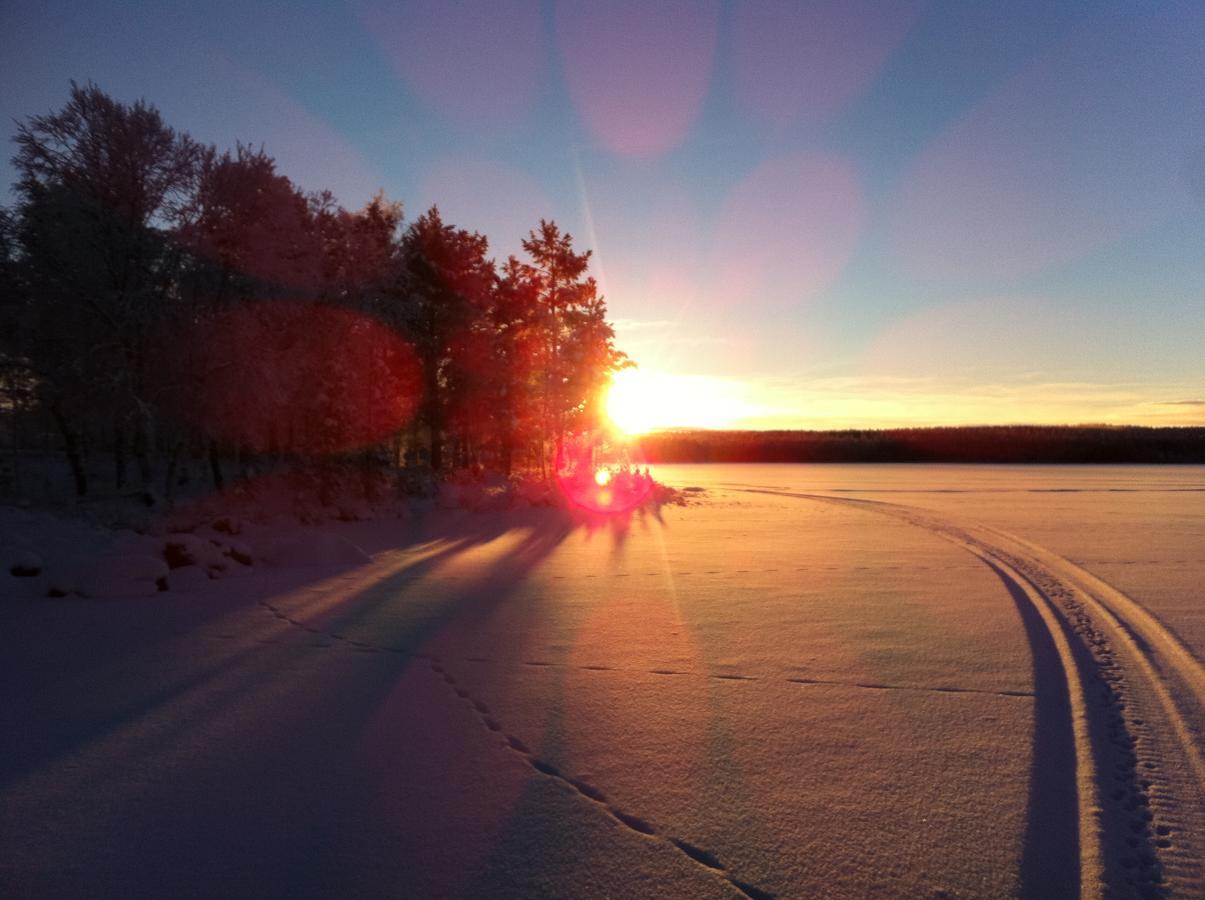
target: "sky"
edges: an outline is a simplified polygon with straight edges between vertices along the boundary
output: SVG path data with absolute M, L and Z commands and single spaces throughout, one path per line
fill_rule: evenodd
M 555 219 L 589 250 L 622 348 L 640 365 L 639 396 L 659 399 L 654 424 L 668 426 L 828 428 L 1025 422 L 1205 425 L 1205 3 L 833 1 L 608 2 L 381 2 L 206 3 L 0 1 L 0 135 L 8 148 L 18 120 L 62 107 L 71 81 L 93 81 L 121 101 L 152 101 L 172 125 L 218 147 L 260 143 L 305 190 L 331 189 L 346 208 L 357 209 L 381 189 L 413 218 L 437 202 L 446 220 L 486 234 L 501 261 L 542 218 Z M 14 181 L 10 148 L 0 166 L 0 181 Z

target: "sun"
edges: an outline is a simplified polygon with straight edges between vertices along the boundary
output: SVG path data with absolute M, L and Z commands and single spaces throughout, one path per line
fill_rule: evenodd
M 617 428 L 627 434 L 640 434 L 658 426 L 659 400 L 648 389 L 648 378 L 638 369 L 625 369 L 614 374 L 606 399 L 607 414 Z
M 752 409 L 744 400 L 740 386 L 727 380 L 705 376 L 669 374 L 634 368 L 621 370 L 613 375 L 606 399 L 605 407 L 610 420 L 619 431 L 629 435 L 635 435 L 666 428 L 725 428 L 752 414 Z

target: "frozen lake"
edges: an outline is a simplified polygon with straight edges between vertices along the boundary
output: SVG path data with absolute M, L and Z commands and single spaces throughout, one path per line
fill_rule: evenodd
M 1205 466 L 1043 466 L 903 465 L 690 465 L 658 467 L 658 476 L 670 484 L 820 493 L 918 506 L 1014 532 L 1041 544 L 1097 574 L 1141 600 L 1192 646 L 1198 659 L 1205 659 Z
M 690 504 L 620 522 L 571 521 L 543 509 L 489 516 L 449 510 L 402 524 L 350 524 L 342 530 L 374 556 L 358 569 L 271 572 L 147 600 L 65 600 L 0 604 L 0 728 L 8 737 L 0 769 L 0 887 L 5 895 L 255 894 L 390 896 L 1032 896 L 1201 894 L 1205 807 L 1202 731 L 1205 702 L 1205 468 L 1124 467 L 820 466 L 661 466 L 657 477 L 679 487 L 701 487 Z

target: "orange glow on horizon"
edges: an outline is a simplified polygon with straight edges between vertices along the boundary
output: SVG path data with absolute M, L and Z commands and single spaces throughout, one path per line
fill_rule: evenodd
M 744 388 L 732 380 L 703 376 L 670 374 L 640 369 L 626 369 L 614 374 L 606 398 L 605 407 L 612 424 L 624 434 L 634 435 L 665 428 L 730 428 L 754 414 L 755 410 L 744 398 Z

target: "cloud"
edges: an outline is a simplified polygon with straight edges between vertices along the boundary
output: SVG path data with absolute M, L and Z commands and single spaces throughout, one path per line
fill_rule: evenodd
M 1004 424 L 1097 424 L 1200 425 L 1205 400 L 1159 401 L 1158 394 L 1167 395 L 1169 386 L 1127 382 L 1056 381 L 1051 379 L 1018 381 L 855 375 L 820 377 L 774 375 L 745 379 L 750 400 L 760 412 L 738 423 L 734 427 L 769 428 L 866 428 L 908 426 Z
M 673 327 L 676 323 L 670 320 L 641 320 L 625 318 L 617 318 L 612 320 L 612 324 L 616 331 L 635 331 L 642 330 L 663 329 Z
M 667 361 L 659 356 L 658 351 L 672 348 L 713 347 L 731 344 L 729 336 L 684 331 L 681 322 L 670 320 L 641 320 L 620 318 L 611 321 L 617 335 L 617 343 L 620 348 L 635 356 L 638 362 L 645 357 L 656 357 L 648 361 L 664 365 Z
M 721 336 L 697 335 L 645 335 L 625 338 L 623 342 L 623 346 L 686 347 L 715 346 L 730 344 L 729 339 Z

